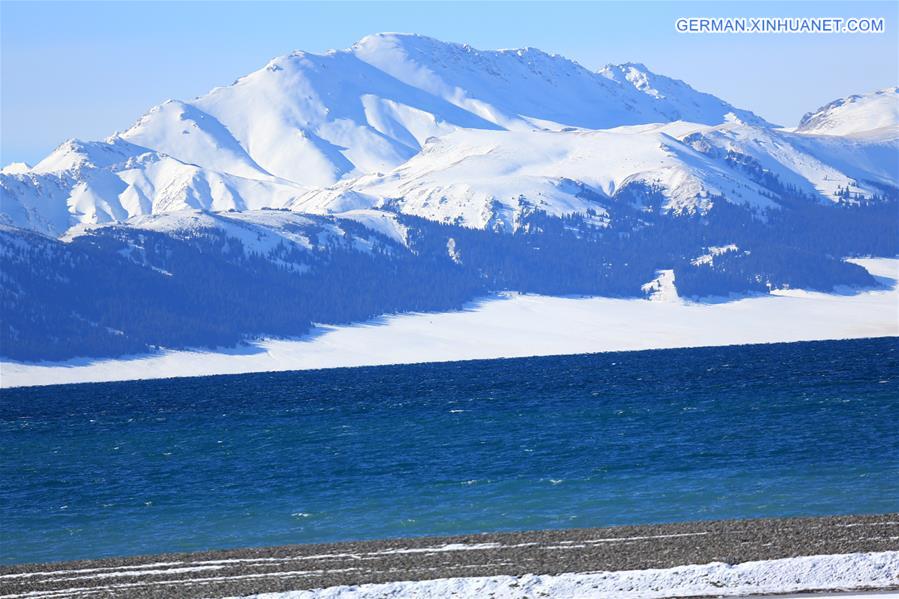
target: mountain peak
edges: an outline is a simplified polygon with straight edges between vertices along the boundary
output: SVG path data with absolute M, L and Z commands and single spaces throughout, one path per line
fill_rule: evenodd
M 393 32 L 381 32 L 365 36 L 353 44 L 347 51 L 352 53 L 363 52 L 389 51 L 399 49 L 410 51 L 425 51 L 432 52 L 444 50 L 474 50 L 467 44 L 441 41 L 435 38 L 415 33 Z
M 139 149 L 123 139 L 113 136 L 107 142 L 93 141 L 85 141 L 74 138 L 68 139 L 57 147 L 52 153 L 35 165 L 31 171 L 37 174 L 76 171 L 86 168 L 102 168 L 119 162 L 138 153 Z
M 444 42 L 435 38 L 412 32 L 386 31 L 382 32 L 377 32 L 364 36 L 352 46 L 364 45 L 372 43 L 378 43 L 382 41 L 419 40 L 425 40 L 436 43 L 447 45 L 462 45 L 454 42 Z
M 26 175 L 4 172 L 4 199 L 14 197 L 23 205 L 21 220 L 27 223 L 32 206 L 60 212 L 47 219 L 49 230 L 63 231 L 68 224 L 102 212 L 112 219 L 188 206 L 205 208 L 290 205 L 309 194 L 419 164 L 412 159 L 423 154 L 428 139 L 448 139 L 460 130 L 474 133 L 451 138 L 462 145 L 442 151 L 448 165 L 463 160 L 459 173 L 480 160 L 466 151 L 490 153 L 492 148 L 505 148 L 506 133 L 525 133 L 520 142 L 526 144 L 532 131 L 551 133 L 539 139 L 559 157 L 572 155 L 572 165 L 591 158 L 573 133 L 566 143 L 560 141 L 562 133 L 639 126 L 650 132 L 675 121 L 689 122 L 689 127 L 716 126 L 735 120 L 764 128 L 768 124 L 752 114 L 677 80 L 655 74 L 640 62 L 609 66 L 597 73 L 567 58 L 532 47 L 488 51 L 412 33 L 378 33 L 364 37 L 349 48 L 319 53 L 296 51 L 273 58 L 260 69 L 190 101 L 169 100 L 151 109 L 130 127 L 102 142 L 67 141 Z M 42 198 L 46 187 L 29 179 L 34 173 L 57 178 L 65 173 L 58 207 L 47 207 Z M 558 172 L 558 164 L 533 159 L 533 172 Z M 623 169 L 608 180 L 618 185 L 634 172 Z M 460 186 L 457 197 L 468 197 Z M 426 200 L 440 204 L 440 196 Z M 478 173 L 461 176 L 467 181 Z
M 14 162 L 7 165 L 0 169 L 0 173 L 5 174 L 22 174 L 26 173 L 31 170 L 32 166 L 25 162 Z
M 666 97 L 654 87 L 654 83 L 658 81 L 659 76 L 648 69 L 644 64 L 628 62 L 616 65 L 607 65 L 600 70 L 599 74 L 618 83 L 625 85 L 631 85 L 639 91 L 656 98 L 661 99 Z M 691 87 L 684 85 L 692 91 Z
M 889 87 L 866 94 L 856 94 L 834 100 L 812 112 L 804 114 L 795 132 L 800 133 L 822 135 L 839 135 L 859 137 L 889 139 L 899 137 L 899 87 Z
M 597 72 L 601 76 L 618 84 L 632 89 L 657 101 L 663 107 L 664 120 L 671 121 L 680 120 L 710 124 L 713 118 L 724 122 L 734 118 L 742 122 L 765 127 L 772 125 L 750 111 L 739 109 L 711 94 L 698 91 L 684 81 L 655 73 L 642 63 L 636 62 L 628 62 L 619 64 L 608 64 Z
M 613 69 L 621 69 L 634 70 L 646 73 L 646 74 L 655 75 L 644 63 L 636 62 L 627 62 L 614 65 L 616 64 L 609 64 L 604 68 Z

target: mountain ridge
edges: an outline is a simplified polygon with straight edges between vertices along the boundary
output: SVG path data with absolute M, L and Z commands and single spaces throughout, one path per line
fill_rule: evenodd
M 615 192 L 632 181 L 664 185 L 669 198 L 666 209 L 691 212 L 707 210 L 711 195 L 760 207 L 771 207 L 767 192 L 742 173 L 729 171 L 719 158 L 730 152 L 752 155 L 770 172 L 807 192 L 831 200 L 848 188 L 864 198 L 878 195 L 881 183 L 895 186 L 897 177 L 885 175 L 882 165 L 897 144 L 871 150 L 853 143 L 835 148 L 840 160 L 831 162 L 827 142 L 806 142 L 794 134 L 779 131 L 759 117 L 633 62 L 606 66 L 594 72 L 569 59 L 533 48 L 485 51 L 420 35 L 383 33 L 366 36 L 347 49 L 315 54 L 297 51 L 270 59 L 262 68 L 190 101 L 169 100 L 152 108 L 131 125 L 101 142 L 66 141 L 33 168 L 9 167 L 0 174 L 4 222 L 57 235 L 79 222 L 112 222 L 162 210 L 196 209 L 219 210 L 291 207 L 329 214 L 344 207 L 371 208 L 392 204 L 418 215 L 479 227 L 495 225 L 509 231 L 520 218 L 519 198 L 559 215 L 593 207 L 576 198 L 580 187 L 611 200 Z M 564 133 L 570 154 L 617 155 L 621 160 L 603 167 L 618 174 L 599 186 L 590 183 L 595 177 L 552 172 L 552 164 L 538 165 L 543 177 L 526 186 L 514 181 L 500 193 L 462 179 L 428 187 L 425 180 L 373 194 L 371 180 L 423 163 L 436 146 L 428 141 L 490 137 L 486 146 L 541 145 L 555 132 Z M 645 143 L 630 144 L 636 153 L 621 152 L 620 146 L 579 148 L 584 139 L 576 130 L 618 130 L 645 127 Z M 684 131 L 693 128 L 714 151 L 693 155 L 693 142 L 683 143 Z M 652 125 L 689 122 L 665 140 L 653 140 Z M 424 203 L 441 203 L 439 210 L 396 195 L 413 186 Z M 469 192 L 480 198 L 476 207 L 450 206 Z M 458 170 L 435 164 L 445 178 Z M 464 158 L 457 147 L 445 159 Z M 744 132 L 726 136 L 720 126 Z M 875 144 L 896 142 L 877 138 Z M 882 117 L 899 121 L 899 114 Z
M 893 86 L 865 94 L 857 94 L 834 100 L 812 112 L 805 113 L 795 131 L 811 134 L 847 136 L 874 139 L 889 139 L 899 137 L 897 126 L 899 122 L 899 87 Z
M 846 291 L 879 285 L 868 272 L 843 257 L 899 254 L 899 116 L 897 94 L 869 94 L 836 101 L 814 112 L 795 130 L 786 130 L 634 62 L 592 71 L 572 61 L 534 49 L 485 51 L 420 36 L 370 35 L 348 49 L 320 54 L 298 52 L 274 58 L 262 68 L 192 101 L 167 100 L 104 141 L 67 140 L 35 166 L 10 165 L 0 173 L 0 355 L 23 361 L 121 355 L 167 348 L 226 346 L 261 337 L 302 336 L 317 323 L 355 323 L 387 313 L 456 310 L 477 297 L 506 291 L 682 301 L 717 301 L 793 288 Z
M 672 120 L 690 103 L 692 120 L 715 124 L 731 114 L 759 123 L 758 117 L 673 80 L 642 71 L 644 77 L 674 86 L 685 98 L 653 97 L 629 83 L 588 70 L 570 59 L 533 49 L 485 51 L 415 35 L 378 34 L 364 38 L 347 49 L 314 54 L 299 51 L 273 58 L 264 67 L 191 101 L 169 100 L 149 110 L 133 124 L 101 142 L 65 142 L 31 170 L 3 171 L 4 218 L 6 222 L 58 235 L 75 222 L 102 222 L 144 214 L 144 203 L 129 201 L 121 195 L 149 195 L 162 188 L 182 199 L 165 203 L 174 207 L 214 209 L 261 207 L 265 202 L 240 195 L 239 189 L 258 189 L 261 195 L 298 197 L 346 179 L 395 169 L 421 152 L 427 140 L 461 130 L 512 130 L 594 128 Z M 143 153 L 156 152 L 153 162 L 171 164 L 165 172 L 119 175 L 115 169 L 101 176 L 108 184 L 96 186 L 89 177 L 63 176 L 61 172 L 109 169 L 114 164 L 96 157 L 120 152 L 129 147 L 121 162 Z M 28 175 L 47 175 L 48 181 L 29 181 Z M 136 190 L 135 178 L 154 181 Z M 52 189 L 51 198 L 41 196 L 40 187 Z M 292 199 L 266 205 L 281 207 Z M 264 183 L 250 185 L 244 178 Z

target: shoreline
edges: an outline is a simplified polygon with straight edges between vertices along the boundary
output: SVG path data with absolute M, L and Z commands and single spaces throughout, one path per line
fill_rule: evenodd
M 588 354 L 597 353 L 870 338 L 899 336 L 899 322 L 895 317 L 899 299 L 899 258 L 852 259 L 874 275 L 884 287 L 824 293 L 795 289 L 719 302 L 690 302 L 674 296 L 661 301 L 599 297 L 575 298 L 509 293 L 475 301 L 465 309 L 447 312 L 388 315 L 361 323 L 340 326 L 322 325 L 300 340 L 268 339 L 230 349 L 208 350 L 174 350 L 115 359 L 75 359 L 59 362 L 25 363 L 0 360 L 0 388 L 206 376 L 355 367 Z
M 123 383 L 143 381 L 175 381 L 185 379 L 220 378 L 254 375 L 304 373 L 412 366 L 479 363 L 509 360 L 523 360 L 547 358 L 581 357 L 595 355 L 620 354 L 634 354 L 686 350 L 722 349 L 784 345 L 895 339 L 899 340 L 899 329 L 895 334 L 875 335 L 864 337 L 825 338 L 818 339 L 756 342 L 687 346 L 616 350 L 604 350 L 592 352 L 524 355 L 518 356 L 502 356 L 494 358 L 468 358 L 448 360 L 428 360 L 424 361 L 320 367 L 274 370 L 188 375 L 158 376 L 143 378 L 50 383 L 27 384 L 8 386 L 3 384 L 0 375 L 0 392 L 13 390 L 76 385 L 99 385 L 111 383 Z M 29 367 L 44 367 L 39 363 L 0 362 L 0 374 L 3 366 L 15 365 Z M 140 361 L 146 357 L 127 358 L 127 360 Z M 71 368 L 64 366 L 53 366 L 50 368 Z
M 875 515 L 685 522 L 681 523 L 412 538 L 222 550 L 75 561 L 0 566 L 0 595 L 17 598 L 32 592 L 57 597 L 115 596 L 192 598 L 238 596 L 335 587 L 449 579 L 472 581 L 476 577 L 527 577 L 531 575 L 557 576 L 570 573 L 601 573 L 670 568 L 700 564 L 732 564 L 813 556 L 846 556 L 851 554 L 892 555 L 899 550 L 899 513 Z M 899 565 L 890 575 L 895 584 L 857 585 L 854 590 L 899 590 Z

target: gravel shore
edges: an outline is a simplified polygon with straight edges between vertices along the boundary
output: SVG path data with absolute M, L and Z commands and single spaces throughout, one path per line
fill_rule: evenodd
M 802 556 L 899 550 L 899 514 L 696 522 L 671 524 L 487 534 L 240 549 L 0 567 L 0 597 L 94 597 L 179 598 L 220 597 L 356 584 L 459 577 L 648 569 L 715 562 L 735 563 Z

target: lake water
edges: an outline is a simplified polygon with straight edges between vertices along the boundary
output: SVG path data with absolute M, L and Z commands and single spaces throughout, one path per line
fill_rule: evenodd
M 504 530 L 599 526 L 706 519 L 899 511 L 899 339 L 882 339 L 656 351 L 93 384 L 0 391 L 0 562 L 13 563 L 233 547 Z

